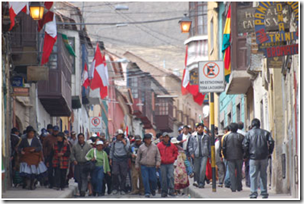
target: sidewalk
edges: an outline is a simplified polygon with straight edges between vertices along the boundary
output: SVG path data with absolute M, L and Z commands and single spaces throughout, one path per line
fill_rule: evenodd
M 68 198 L 73 198 L 74 195 L 77 189 L 77 183 L 73 183 L 75 182 L 72 178 L 69 183 L 69 188 L 65 188 L 64 192 L 60 190 L 58 191 L 53 189 L 45 188 L 47 187 L 42 187 L 38 185 L 36 189 L 34 190 L 22 189 L 22 187 L 21 186 L 16 188 L 11 188 L 2 194 L 2 199 L 6 200 L 19 200 L 23 198 L 38 199 L 42 199 L 53 198 L 51 199 L 58 198 L 63 198 L 61 199 Z
M 226 188 L 226 187 L 221 188 L 216 186 L 216 192 L 212 192 L 212 185 L 210 181 L 210 184 L 205 184 L 205 188 L 201 189 L 194 186 L 193 185 L 193 179 L 190 179 L 189 193 L 191 197 L 191 198 L 216 199 L 225 199 L 244 200 L 242 199 L 251 200 L 257 200 L 255 199 L 251 199 L 249 198 L 250 192 L 250 188 L 246 187 L 245 183 L 243 183 L 243 190 L 240 192 L 232 192 L 230 188 Z M 269 197 L 268 200 L 272 200 L 291 199 L 297 199 L 287 194 L 276 194 L 272 191 L 270 189 L 269 193 Z M 262 200 L 262 197 L 259 195 L 257 199 Z M 258 193 L 260 193 L 259 190 Z

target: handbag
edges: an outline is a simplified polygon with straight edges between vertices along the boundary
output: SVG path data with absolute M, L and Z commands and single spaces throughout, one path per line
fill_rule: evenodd
M 94 155 L 95 161 L 91 161 L 91 160 L 86 162 L 85 166 L 83 170 L 85 172 L 90 172 L 94 170 L 96 166 L 97 159 L 96 154 L 96 147 L 94 150 Z

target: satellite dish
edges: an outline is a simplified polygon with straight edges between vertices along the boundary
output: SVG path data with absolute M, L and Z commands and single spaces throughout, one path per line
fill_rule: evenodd
M 203 108 L 203 118 L 205 118 L 209 116 L 210 109 L 209 105 L 205 105 Z

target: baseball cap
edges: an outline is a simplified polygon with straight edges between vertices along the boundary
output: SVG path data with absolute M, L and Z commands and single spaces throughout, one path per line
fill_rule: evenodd
M 53 125 L 52 124 L 48 124 L 47 127 L 47 129 L 53 129 Z
M 138 135 L 136 135 L 134 139 L 136 140 L 134 141 L 141 141 L 141 137 Z
M 97 137 L 97 134 L 94 133 L 92 136 L 93 137 Z
M 116 133 L 117 135 L 124 134 L 123 130 L 119 129 L 118 129 Z
M 90 140 L 87 140 L 88 145 L 89 144 L 92 144 L 93 143 L 92 140 L 88 139 Z
M 170 135 L 166 132 L 165 131 L 162 135 L 162 136 L 166 137 L 164 136 L 168 136 Z
M 101 141 L 97 141 L 96 145 L 103 145 L 103 142 Z
M 202 123 L 197 123 L 196 126 L 196 128 L 200 126 L 204 127 L 204 124 Z
M 178 129 L 178 131 L 181 131 L 183 128 L 183 126 L 180 126 Z
M 76 133 L 77 132 L 73 131 L 72 130 L 71 135 L 76 135 Z
M 145 138 L 150 139 L 152 138 L 152 135 L 150 134 L 144 134 L 144 139 L 147 139 Z
M 57 136 L 57 137 L 60 136 L 58 137 L 63 137 L 64 139 L 65 136 L 63 132 L 59 132 Z
M 53 129 L 55 131 L 59 131 L 59 127 L 58 126 L 54 126 Z

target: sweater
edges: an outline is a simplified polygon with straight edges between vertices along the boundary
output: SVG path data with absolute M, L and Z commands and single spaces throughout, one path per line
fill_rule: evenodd
M 87 161 L 89 161 L 93 159 L 94 158 L 95 158 L 97 162 L 96 161 L 96 166 L 100 167 L 101 166 L 103 167 L 104 171 L 104 173 L 110 172 L 110 169 L 108 160 L 108 156 L 106 152 L 102 150 L 103 151 L 99 151 L 95 148 L 92 148 L 86 155 L 85 157 Z M 94 151 L 96 151 L 96 159 L 94 155 L 95 154 Z
M 78 163 L 82 163 L 87 161 L 85 157 L 87 153 L 88 153 L 91 148 L 91 146 L 87 143 L 85 142 L 83 146 L 82 146 L 78 143 L 73 146 L 72 149 L 71 160 L 72 162 L 77 161 Z
M 110 154 L 110 159 L 113 159 L 115 161 L 119 161 L 127 159 L 129 151 L 130 145 L 129 141 L 127 139 L 126 141 L 126 145 L 124 145 L 122 141 L 117 141 L 113 142 L 111 147 Z
M 161 158 L 160 153 L 157 146 L 153 143 L 152 142 L 150 146 L 146 146 L 146 145 L 144 142 L 139 148 L 137 154 L 136 160 L 135 163 L 135 167 L 138 168 L 140 164 L 148 167 L 155 167 L 156 165 L 160 165 L 161 162 Z
M 161 164 L 173 164 L 174 162 L 177 158 L 178 154 L 178 150 L 176 146 L 170 142 L 168 144 L 164 144 L 164 142 L 160 142 L 157 146 L 159 150 L 161 157 Z

